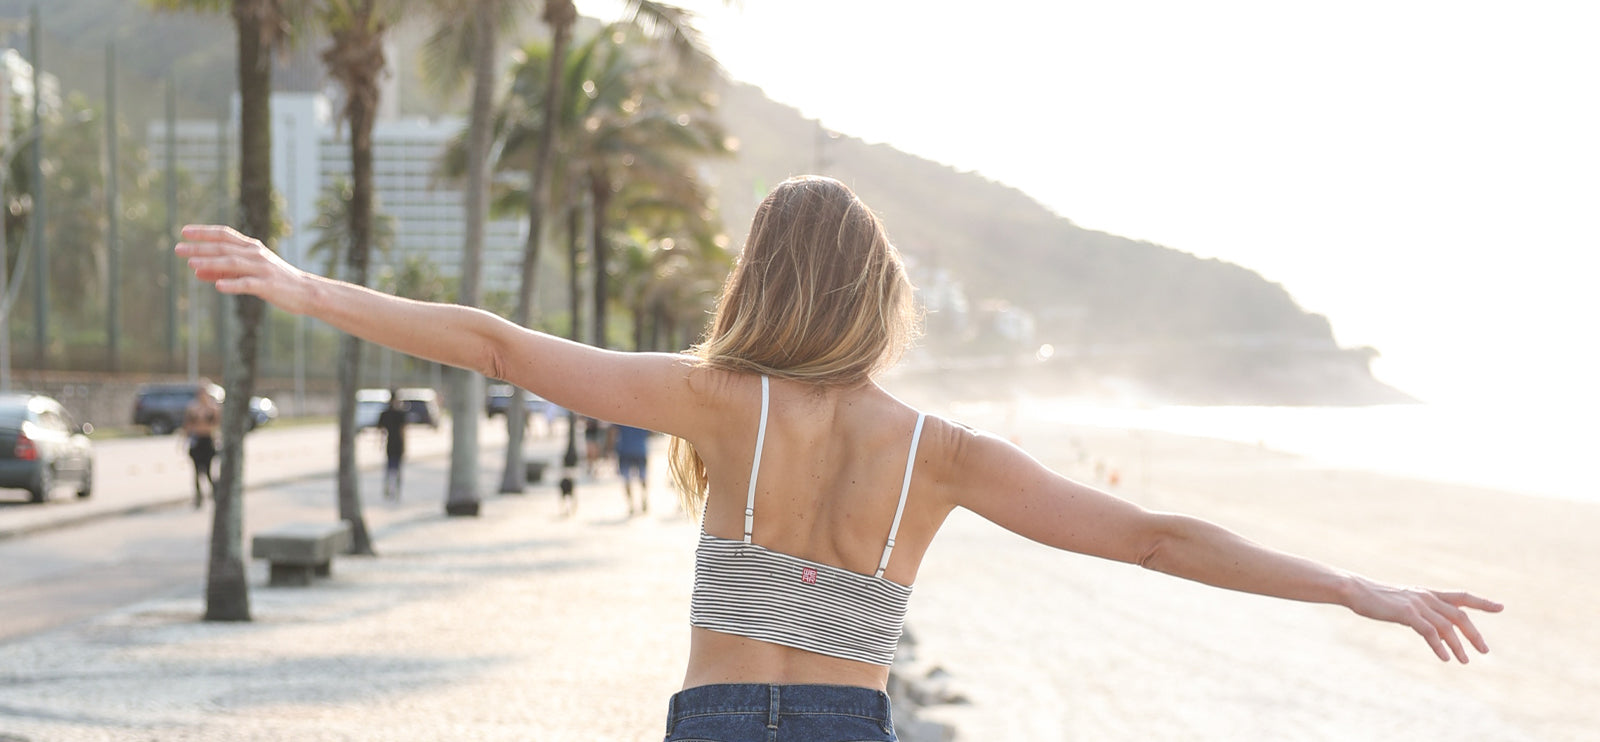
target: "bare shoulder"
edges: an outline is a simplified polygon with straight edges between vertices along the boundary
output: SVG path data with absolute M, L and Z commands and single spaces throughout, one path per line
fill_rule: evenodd
M 714 367 L 690 356 L 683 356 L 686 365 L 685 378 L 690 392 L 696 399 L 709 404 L 735 397 L 742 388 L 757 382 L 756 377 Z
M 942 499 L 953 506 L 960 505 L 967 495 L 982 478 L 982 473 L 992 466 L 995 459 L 1005 457 L 1007 449 L 1016 450 L 1009 443 L 995 436 L 961 422 L 940 416 L 929 414 L 925 422 L 918 454 L 919 472 L 925 472 L 936 485 Z
M 683 418 L 684 428 L 679 436 L 688 440 L 700 450 L 714 445 L 720 432 L 730 429 L 730 422 L 740 419 L 744 410 L 754 408 L 751 402 L 759 396 L 759 377 L 712 366 L 692 357 L 685 356 L 683 379 L 687 403 Z

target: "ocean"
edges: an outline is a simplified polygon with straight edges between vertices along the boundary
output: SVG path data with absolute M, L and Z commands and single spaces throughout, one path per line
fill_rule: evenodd
M 1331 466 L 1413 477 L 1539 496 L 1600 503 L 1600 484 L 1591 473 L 1600 447 L 1600 411 L 1579 405 L 1409 404 L 1345 407 L 1213 406 L 1113 406 L 1072 399 L 1022 397 L 1013 402 L 1018 425 L 1059 424 L 1150 430 L 1235 441 L 1302 456 Z

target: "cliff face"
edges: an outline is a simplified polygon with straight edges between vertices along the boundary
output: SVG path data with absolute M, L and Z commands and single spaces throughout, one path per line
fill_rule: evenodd
M 1339 349 L 1327 318 L 1302 310 L 1286 289 L 1243 267 L 1146 242 L 1082 228 L 1012 188 L 880 145 L 827 132 L 797 111 L 767 99 L 757 87 L 733 83 L 723 94 L 723 119 L 740 144 L 737 158 L 712 163 L 725 223 L 736 245 L 741 244 L 757 201 L 787 175 L 819 171 L 848 183 L 885 221 L 892 239 L 907 257 L 929 313 L 924 348 L 937 360 L 1029 356 L 1046 344 L 1055 355 L 1036 369 L 1037 381 L 1071 391 L 1105 391 L 1103 381 L 1175 404 L 1365 404 L 1410 401 L 1409 397 L 1373 378 L 1368 365 L 1377 352 L 1369 348 Z

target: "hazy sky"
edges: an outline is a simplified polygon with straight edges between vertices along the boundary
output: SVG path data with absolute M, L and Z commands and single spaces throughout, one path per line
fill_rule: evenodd
M 1457 398 L 1518 387 L 1575 392 L 1598 373 L 1589 353 L 1566 350 L 1573 341 L 1593 343 L 1600 302 L 1590 297 L 1600 260 L 1600 2 L 1206 2 L 993 0 L 977 3 L 846 0 L 747 0 L 736 8 L 696 0 L 679 3 L 696 11 L 713 52 L 730 73 L 842 133 L 891 146 L 1013 185 L 1080 225 L 1239 263 L 1285 285 L 1306 309 L 1329 315 L 1340 343 L 1380 348 L 1379 375 L 1404 387 Z M 611 0 L 579 2 L 589 16 L 615 17 Z

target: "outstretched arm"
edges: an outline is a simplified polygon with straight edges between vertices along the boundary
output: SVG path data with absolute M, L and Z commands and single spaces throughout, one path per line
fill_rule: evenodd
M 669 354 L 625 353 L 602 350 L 523 328 L 490 313 L 461 305 L 413 301 L 297 270 L 254 239 L 225 226 L 186 226 L 176 250 L 200 279 L 213 282 L 221 293 L 251 294 L 292 313 L 315 317 L 345 332 L 412 355 L 471 370 L 524 387 L 561 406 L 587 415 L 679 433 L 695 422 L 681 410 L 693 410 L 686 381 L 690 366 L 683 357 Z
M 1058 548 L 1130 563 L 1214 586 L 1287 599 L 1343 605 L 1361 616 L 1406 625 L 1418 633 L 1441 660 L 1469 661 L 1464 639 L 1482 654 L 1489 648 L 1464 608 L 1500 612 L 1502 605 L 1467 593 L 1390 586 L 1310 560 L 1262 546 L 1207 521 L 1183 515 L 1152 512 L 1107 493 L 1063 477 L 1003 440 L 976 432 L 964 434 L 951 469 L 957 473 L 948 484 L 953 504 L 962 506 L 1017 534 Z

